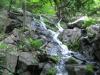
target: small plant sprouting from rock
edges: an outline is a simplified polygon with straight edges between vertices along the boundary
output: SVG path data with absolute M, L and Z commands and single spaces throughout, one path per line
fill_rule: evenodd
M 19 43 L 18 44 L 18 48 L 22 50 L 32 50 L 33 48 L 36 49 L 40 49 L 40 48 L 43 44 L 42 40 L 40 39 L 35 39 L 29 38 L 25 38 L 24 40 Z
M 56 68 L 55 67 L 51 67 L 48 71 L 47 75 L 56 75 Z

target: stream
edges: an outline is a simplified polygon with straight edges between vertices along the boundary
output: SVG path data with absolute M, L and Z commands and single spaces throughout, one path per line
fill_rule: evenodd
M 47 29 L 46 24 L 44 22 L 43 17 L 40 16 L 40 22 L 39 23 L 41 24 L 37 24 L 36 25 L 35 20 L 33 20 L 31 25 L 33 26 L 31 26 L 32 30 L 37 30 L 42 34 L 45 36 L 46 36 L 46 38 L 50 41 L 51 47 L 49 48 L 48 49 L 47 53 L 52 56 L 52 55 L 59 56 L 61 57 L 60 61 L 59 61 L 55 67 L 56 67 L 57 71 L 56 75 L 68 75 L 68 73 L 65 68 L 65 59 L 67 59 L 73 56 L 71 55 L 74 54 L 78 55 L 78 53 L 73 52 L 69 50 L 67 46 L 62 43 L 58 38 L 58 36 L 65 30 L 61 27 L 60 23 L 61 19 L 56 25 L 56 26 L 58 30 L 56 32 L 50 29 Z M 81 58 L 80 54 L 79 56 L 76 56 L 80 58 Z M 83 56 L 82 59 L 84 59 L 85 60 Z

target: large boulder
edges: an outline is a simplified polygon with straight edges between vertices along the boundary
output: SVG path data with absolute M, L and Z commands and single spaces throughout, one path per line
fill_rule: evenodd
M 17 53 L 15 55 L 15 51 L 14 53 L 10 53 L 7 55 L 6 64 L 7 62 L 6 67 L 8 70 L 9 68 L 12 73 L 18 73 L 18 75 L 35 75 L 33 74 L 37 75 L 41 75 L 40 74 L 42 70 L 43 65 L 41 66 L 36 59 L 34 55 L 33 57 L 33 54 L 29 52 L 25 52 Z M 6 69 L 3 74 L 3 75 L 7 75 L 11 72 L 8 72 Z
M 62 35 L 62 40 L 63 42 L 67 42 L 68 43 L 73 42 L 78 39 L 79 39 L 79 38 L 81 35 L 81 29 L 77 28 L 72 28 L 74 29 L 65 29 Z

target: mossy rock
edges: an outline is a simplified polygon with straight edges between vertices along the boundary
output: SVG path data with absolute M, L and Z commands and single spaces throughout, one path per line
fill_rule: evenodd
M 64 63 L 69 64 L 78 64 L 78 63 L 75 59 L 71 57 L 72 58 L 66 59 L 68 60 Z

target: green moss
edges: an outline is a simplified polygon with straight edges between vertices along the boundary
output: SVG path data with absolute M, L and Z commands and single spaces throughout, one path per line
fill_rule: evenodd
M 56 68 L 54 67 L 50 67 L 52 68 L 49 68 L 47 75 L 56 75 Z
M 70 64 L 78 64 L 78 63 L 75 59 L 71 57 L 71 58 L 68 59 L 67 63 Z
M 53 61 L 55 64 L 59 62 L 60 58 L 59 56 L 52 56 L 50 57 L 51 61 Z
M 94 66 L 90 64 L 88 64 L 87 63 L 86 68 L 87 75 L 93 75 L 94 69 L 93 70 Z

